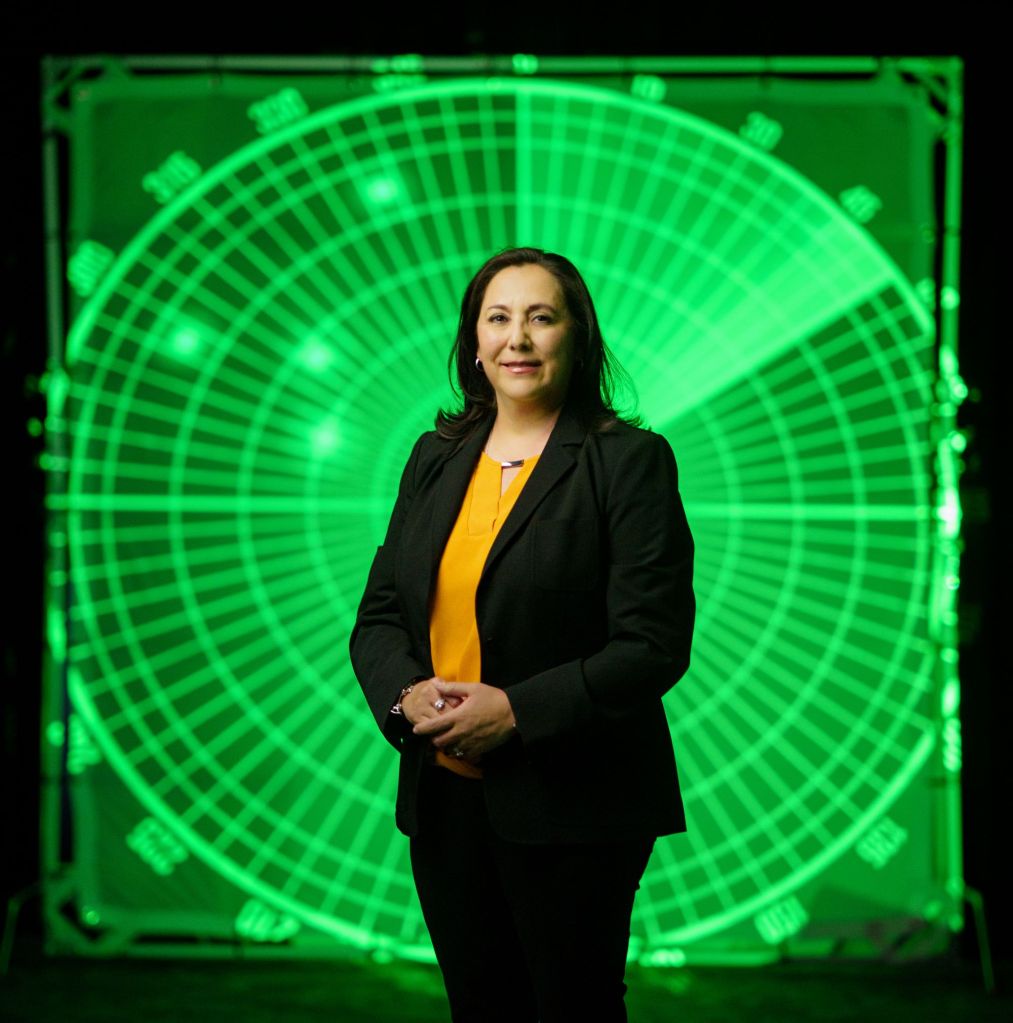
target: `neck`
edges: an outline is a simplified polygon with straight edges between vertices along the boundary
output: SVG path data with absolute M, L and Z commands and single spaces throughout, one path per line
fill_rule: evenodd
M 532 456 L 541 452 L 562 410 L 561 406 L 550 410 L 542 408 L 521 406 L 501 402 L 498 407 L 495 420 L 485 449 L 496 458 L 513 459 Z

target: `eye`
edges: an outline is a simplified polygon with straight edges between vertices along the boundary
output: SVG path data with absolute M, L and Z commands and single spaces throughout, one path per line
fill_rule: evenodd
M 504 314 L 500 313 L 496 313 L 489 316 L 489 322 L 497 322 L 500 320 L 505 320 L 506 318 Z

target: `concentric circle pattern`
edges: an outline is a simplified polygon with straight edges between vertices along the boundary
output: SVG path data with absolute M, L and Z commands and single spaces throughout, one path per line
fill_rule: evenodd
M 926 626 L 929 543 L 928 416 L 932 328 L 907 283 L 880 249 L 825 195 L 786 165 L 703 120 L 614 92 L 561 83 L 471 78 L 327 108 L 247 147 L 206 173 L 139 233 L 78 319 L 69 342 L 72 455 L 69 501 L 73 575 L 72 696 L 114 766 L 139 798 L 193 852 L 245 891 L 347 941 L 417 951 L 427 945 L 401 838 L 392 827 L 395 755 L 377 733 L 347 662 L 347 634 L 409 448 L 449 396 L 445 368 L 462 287 L 487 254 L 508 244 L 530 243 L 566 253 L 587 276 L 609 341 L 637 383 L 643 417 L 673 442 L 698 553 L 699 622 L 691 671 L 666 699 L 687 800 L 689 834 L 659 843 L 639 899 L 634 928 L 646 948 L 678 945 L 729 926 L 825 870 L 904 789 L 932 745 L 931 658 Z

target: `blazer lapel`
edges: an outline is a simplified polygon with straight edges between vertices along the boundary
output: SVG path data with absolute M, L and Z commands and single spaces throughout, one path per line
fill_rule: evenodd
M 575 466 L 577 451 L 584 441 L 586 434 L 575 417 L 564 407 L 536 465 L 495 539 L 483 567 L 482 576 L 486 573 L 502 551 L 531 517 L 541 502 L 561 478 Z
M 586 435 L 575 416 L 564 407 L 536 465 L 496 538 L 483 567 L 483 576 L 505 547 L 530 518 L 544 498 L 562 477 L 573 468 L 577 449 L 582 445 Z M 431 596 L 441 557 L 458 515 L 477 460 L 483 450 L 493 424 L 492 417 L 445 460 L 435 494 L 430 529 L 430 550 L 424 582 L 427 599 Z

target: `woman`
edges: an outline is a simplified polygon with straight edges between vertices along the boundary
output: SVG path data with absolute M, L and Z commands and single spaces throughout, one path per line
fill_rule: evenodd
M 350 643 L 352 663 L 380 729 L 401 755 L 395 820 L 410 840 L 412 869 L 455 1021 L 626 1020 L 624 975 L 633 899 L 657 836 L 686 830 L 671 740 L 661 697 L 687 670 L 694 613 L 691 538 L 678 492 L 675 460 L 666 439 L 623 420 L 610 406 L 614 371 L 585 282 L 569 260 L 538 249 L 520 248 L 498 253 L 479 270 L 465 292 L 453 355 L 464 408 L 437 416 L 437 430 L 421 435 L 408 459 L 384 544 L 377 550 Z

